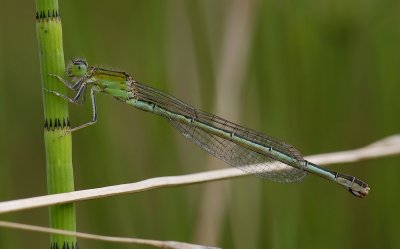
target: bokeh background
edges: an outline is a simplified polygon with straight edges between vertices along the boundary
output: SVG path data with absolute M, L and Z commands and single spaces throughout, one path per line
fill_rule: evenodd
M 399 132 L 400 116 L 400 1 L 344 0 L 319 1 L 315 0 L 288 1 L 276 0 L 190 0 L 136 0 L 88 1 L 60 1 L 66 60 L 78 57 L 86 58 L 90 63 L 129 72 L 139 81 L 167 92 L 199 108 L 294 144 L 305 155 L 356 148 Z M 400 156 L 330 167 L 335 170 L 354 175 L 370 184 L 372 191 L 363 201 L 350 195 L 344 189 L 312 175 L 300 184 L 280 184 L 251 177 L 184 187 L 171 188 L 77 203 L 78 231 L 109 235 L 183 241 L 232 248 L 400 248 L 399 192 Z M 34 14 L 34 1 L 1 1 L 0 37 L 0 200 L 9 200 L 46 194 L 46 184 L 43 139 L 43 110 Z M 74 169 L 77 190 L 138 181 L 159 176 L 184 174 L 226 167 L 224 163 L 213 159 L 181 136 L 162 119 L 127 106 L 108 96 L 98 96 L 99 120 L 96 125 L 73 134 Z M 0 228 L 0 248 L 48 248 L 48 235 Z M 47 226 L 48 216 L 46 207 L 12 214 L 1 215 L 0 219 Z M 83 107 L 70 106 L 72 125 L 84 123 L 91 117 L 90 105 Z M 146 248 L 138 246 L 114 244 L 79 239 L 80 248 Z

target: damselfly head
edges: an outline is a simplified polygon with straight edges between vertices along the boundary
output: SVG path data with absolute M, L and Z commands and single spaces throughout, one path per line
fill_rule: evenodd
M 83 76 L 87 73 L 88 69 L 88 65 L 86 61 L 82 59 L 74 59 L 76 60 L 72 60 L 71 64 L 67 67 L 66 71 L 68 76 L 71 77 L 81 77 Z

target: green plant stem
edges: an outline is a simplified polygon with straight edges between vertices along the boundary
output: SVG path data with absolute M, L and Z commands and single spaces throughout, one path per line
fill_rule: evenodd
M 71 134 L 64 134 L 69 125 L 68 106 L 65 101 L 43 91 L 44 114 L 45 118 L 44 137 L 46 156 L 47 186 L 49 194 L 74 191 L 74 185 L 72 159 L 72 151 Z M 50 89 L 65 93 L 66 91 L 65 87 L 49 74 L 63 75 L 65 66 L 62 39 L 62 27 L 59 13 L 58 0 L 36 0 L 36 25 L 41 69 L 42 83 L 43 88 Z M 75 204 L 64 204 L 50 207 L 49 211 L 50 227 L 55 228 L 76 231 Z M 77 248 L 76 238 L 72 236 L 58 235 L 51 235 L 50 242 L 52 248 Z

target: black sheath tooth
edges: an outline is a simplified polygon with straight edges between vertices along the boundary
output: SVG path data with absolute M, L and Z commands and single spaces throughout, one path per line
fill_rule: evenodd
M 45 10 L 36 11 L 36 19 L 41 19 L 56 18 L 60 16 L 60 14 L 59 9 L 51 9 L 53 10 L 48 9 L 47 12 L 47 14 Z
M 58 245 L 59 244 L 55 242 L 51 244 L 51 249 L 59 249 Z
M 55 119 L 48 118 L 48 119 L 46 118 L 44 122 L 44 128 L 49 131 L 51 130 L 52 131 L 59 129 L 63 129 L 68 128 L 70 127 L 70 123 L 69 118 L 53 118 Z
M 64 241 L 63 245 L 63 249 L 78 249 L 77 242 L 76 242 L 74 246 L 74 243 L 69 244 L 71 243 L 67 242 Z

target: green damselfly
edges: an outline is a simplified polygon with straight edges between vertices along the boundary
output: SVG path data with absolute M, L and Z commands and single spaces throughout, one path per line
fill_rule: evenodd
M 195 143 L 207 152 L 231 165 L 247 172 L 263 178 L 279 182 L 296 182 L 302 180 L 308 172 L 339 184 L 347 189 L 356 196 L 363 197 L 368 194 L 370 189 L 368 185 L 355 177 L 339 173 L 319 166 L 304 159 L 299 151 L 291 145 L 266 135 L 241 126 L 214 115 L 198 110 L 178 99 L 163 92 L 137 82 L 128 73 L 90 66 L 83 59 L 75 59 L 67 68 L 67 74 L 72 80 L 71 82 L 57 75 L 51 75 L 57 78 L 77 94 L 72 98 L 54 91 L 46 90 L 73 103 L 78 104 L 85 102 L 85 91 L 89 86 L 93 110 L 92 121 L 68 130 L 72 132 L 91 125 L 97 121 L 96 94 L 101 92 L 108 94 L 125 103 L 141 110 L 153 113 L 165 118 L 184 136 Z

